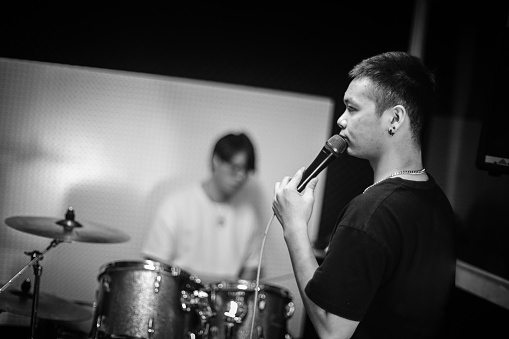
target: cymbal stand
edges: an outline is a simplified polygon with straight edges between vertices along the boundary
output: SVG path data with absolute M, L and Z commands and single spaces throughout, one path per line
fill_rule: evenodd
M 35 339 L 35 334 L 37 319 L 37 311 L 39 295 L 40 279 L 42 272 L 42 267 L 38 262 L 43 259 L 43 257 L 50 249 L 55 247 L 63 241 L 54 239 L 46 249 L 42 253 L 38 251 L 26 252 L 24 253 L 31 256 L 32 260 L 28 263 L 17 273 L 3 286 L 0 289 L 0 293 L 4 292 L 5 289 L 18 277 L 30 266 L 33 266 L 35 279 L 33 296 L 31 314 L 31 322 L 30 326 L 31 330 L 31 339 Z

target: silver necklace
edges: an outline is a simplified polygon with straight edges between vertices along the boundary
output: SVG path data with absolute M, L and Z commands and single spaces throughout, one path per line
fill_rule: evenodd
M 220 206 L 218 202 L 212 201 L 213 205 L 214 205 L 218 215 L 217 222 L 219 226 L 223 226 L 225 224 L 228 211 L 222 211 Z
M 208 199 L 209 199 L 217 213 L 217 225 L 222 227 L 225 223 L 229 212 L 226 206 L 220 206 L 220 204 L 213 199 L 213 195 L 210 191 L 209 187 L 205 182 L 202 186 L 205 192 Z
M 402 170 L 391 174 L 387 177 L 378 181 L 371 185 L 366 188 L 363 192 L 364 193 L 370 188 L 386 180 L 395 176 L 406 174 L 413 175 L 418 175 L 426 173 L 426 172 L 425 168 L 423 168 L 419 170 Z

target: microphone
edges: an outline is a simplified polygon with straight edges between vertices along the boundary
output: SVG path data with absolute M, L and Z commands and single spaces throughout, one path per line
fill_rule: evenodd
M 297 189 L 298 192 L 302 192 L 307 184 L 315 177 L 333 161 L 341 155 L 347 147 L 347 142 L 340 136 L 336 134 L 331 137 L 325 144 L 321 151 L 310 165 L 306 169 L 303 174 L 301 181 Z

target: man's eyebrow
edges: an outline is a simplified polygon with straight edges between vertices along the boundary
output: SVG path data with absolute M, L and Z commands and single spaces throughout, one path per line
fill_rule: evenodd
M 354 100 L 350 97 L 346 97 L 346 99 L 345 97 L 343 101 L 345 105 L 346 104 L 350 104 L 348 103 L 355 104 L 355 100 Z

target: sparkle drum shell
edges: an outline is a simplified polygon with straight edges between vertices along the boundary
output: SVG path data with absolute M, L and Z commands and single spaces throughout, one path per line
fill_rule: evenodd
M 168 266 L 154 261 L 146 260 L 144 261 L 117 261 L 101 266 L 98 278 L 99 284 L 96 297 L 96 305 L 91 334 L 92 338 L 149 338 L 153 339 L 172 338 L 188 338 L 190 333 L 194 333 L 199 330 L 199 318 L 194 312 L 185 311 L 181 305 L 182 290 L 191 293 L 202 288 L 199 279 L 178 268 Z

